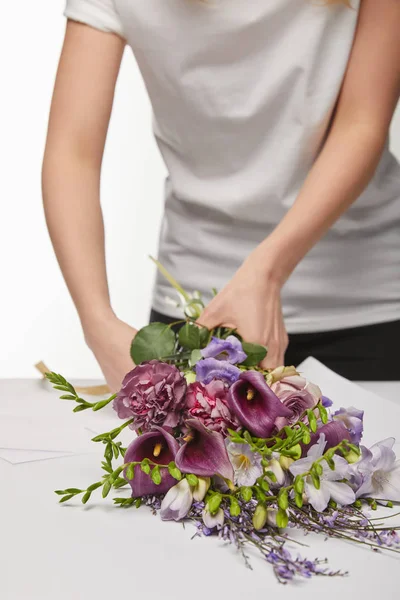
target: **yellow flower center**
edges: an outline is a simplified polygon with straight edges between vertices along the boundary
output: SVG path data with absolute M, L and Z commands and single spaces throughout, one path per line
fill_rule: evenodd
M 252 388 L 248 388 L 246 397 L 248 401 L 250 401 L 254 399 L 255 395 L 255 390 Z
M 154 448 L 153 453 L 153 455 L 154 457 L 158 457 L 160 454 L 162 449 L 162 445 L 161 443 L 157 443 Z

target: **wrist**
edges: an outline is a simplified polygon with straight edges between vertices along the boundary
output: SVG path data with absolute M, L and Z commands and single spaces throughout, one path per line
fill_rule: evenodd
M 86 338 L 91 336 L 92 332 L 94 332 L 98 329 L 105 324 L 117 318 L 115 314 L 110 305 L 104 305 L 106 306 L 92 307 L 87 311 L 80 311 L 79 315 L 83 331 Z

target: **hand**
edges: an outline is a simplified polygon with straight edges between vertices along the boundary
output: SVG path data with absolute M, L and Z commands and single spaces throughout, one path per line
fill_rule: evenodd
M 280 294 L 281 284 L 272 276 L 268 275 L 256 250 L 243 264 L 232 279 L 225 287 L 211 302 L 206 308 L 199 319 L 200 324 L 210 329 L 220 326 L 235 328 L 245 341 L 264 345 L 268 347 L 268 354 L 260 366 L 265 369 L 274 368 L 284 364 L 284 356 L 288 343 L 288 337 L 283 319 Z
M 92 351 L 103 373 L 108 385 L 113 393 L 119 391 L 123 379 L 126 374 L 134 368 L 134 364 L 130 356 L 130 349 L 131 343 L 137 332 L 137 330 L 120 320 L 114 315 L 92 324 L 84 328 L 86 343 Z

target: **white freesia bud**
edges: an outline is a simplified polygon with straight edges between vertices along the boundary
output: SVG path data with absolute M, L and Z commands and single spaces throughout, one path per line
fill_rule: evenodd
M 193 497 L 192 489 L 186 478 L 185 478 L 180 481 L 168 491 L 162 502 L 160 513 L 162 520 L 173 520 L 178 521 L 186 517 L 192 505 Z
M 266 520 L 269 526 L 270 525 L 272 527 L 277 527 L 277 523 L 276 519 L 278 511 L 276 509 L 272 508 L 267 508 L 267 518 Z
M 280 466 L 281 466 L 283 470 L 289 470 L 289 468 L 294 461 L 295 460 L 291 458 L 286 456 L 280 456 L 279 460 Z
M 221 527 L 224 523 L 224 513 L 222 509 L 223 508 L 219 508 L 217 512 L 213 515 L 209 512 L 207 505 L 203 511 L 202 516 L 204 525 L 208 528 L 211 529 L 215 527 Z
M 286 476 L 279 461 L 275 458 L 273 458 L 269 463 L 267 469 L 267 471 L 272 471 L 274 474 L 276 478 L 276 482 L 271 481 L 272 485 L 276 484 L 280 486 L 283 486 L 286 480 Z
M 193 489 L 193 499 L 198 502 L 201 502 L 204 498 L 210 486 L 211 480 L 209 477 L 198 477 L 198 482 L 197 486 Z

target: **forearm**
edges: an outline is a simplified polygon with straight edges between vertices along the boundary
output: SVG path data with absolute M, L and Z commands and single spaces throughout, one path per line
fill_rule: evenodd
M 256 249 L 261 263 L 268 271 L 274 271 L 270 275 L 283 284 L 301 260 L 335 222 L 356 200 L 371 180 L 380 158 L 385 140 L 384 136 L 372 127 L 362 124 L 348 127 L 342 126 L 333 128 L 321 153 L 310 172 L 295 202 L 270 236 Z
M 63 154 L 62 150 L 49 147 L 46 151 L 43 166 L 42 179 L 44 208 L 49 231 L 56 255 L 65 280 L 80 317 L 84 329 L 90 328 L 93 323 L 112 313 L 110 302 L 105 263 L 104 230 L 99 191 L 100 167 L 67 152 Z

